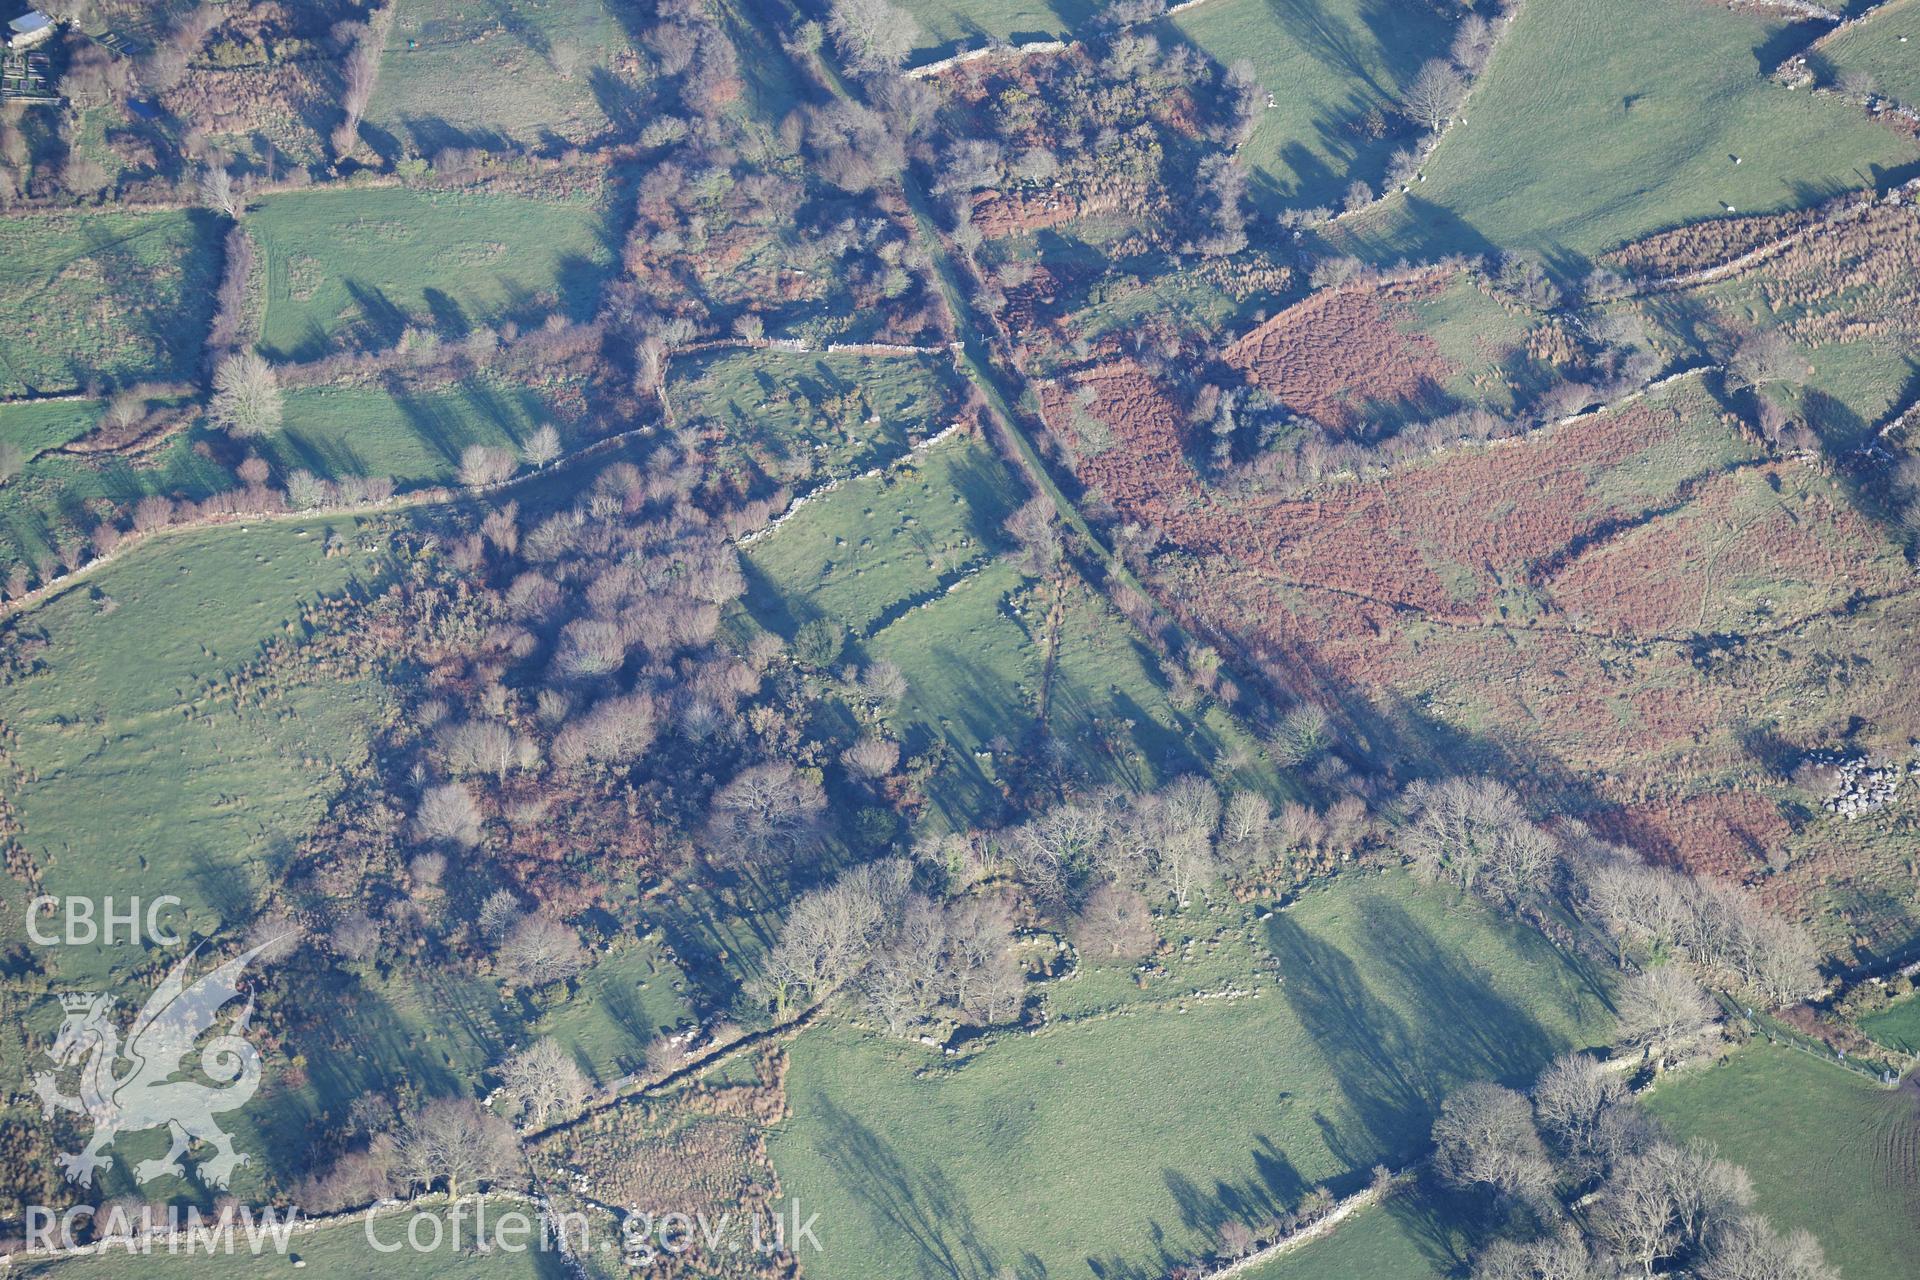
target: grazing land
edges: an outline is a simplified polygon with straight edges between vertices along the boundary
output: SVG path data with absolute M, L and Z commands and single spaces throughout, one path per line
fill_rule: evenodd
M 478 326 L 533 319 L 555 312 L 579 318 L 589 311 L 611 255 L 600 238 L 599 213 L 584 201 L 556 202 L 525 197 L 377 188 L 368 190 L 295 192 L 268 198 L 247 222 L 265 262 L 266 300 L 260 346 L 277 360 L 315 359 L 340 340 L 367 347 L 391 346 L 412 325 L 458 339 Z
M 1866 91 L 1910 106 L 1920 102 L 1920 7 L 1911 0 L 1894 0 L 1878 7 L 1868 19 L 1850 27 L 1822 43 L 1817 57 L 1832 84 L 1849 91 Z
M 1334 241 L 1377 261 L 1524 249 L 1541 253 L 1572 277 L 1595 255 L 1655 231 L 1733 210 L 1753 214 L 1810 203 L 1859 185 L 1862 173 L 1901 170 L 1917 157 L 1912 143 L 1863 119 L 1850 104 L 1789 91 L 1766 79 L 1757 59 L 1782 25 L 1748 11 L 1676 0 L 1543 0 L 1525 5 L 1466 109 L 1466 123 L 1452 128 L 1425 168 L 1426 180 L 1340 229 Z
M 0 218 L 0 397 L 68 392 L 101 384 L 191 377 L 197 372 L 217 274 L 218 231 L 212 219 L 197 211 L 90 215 L 63 213 Z
M 392 478 L 400 487 L 448 483 L 457 479 L 463 452 L 474 444 L 519 451 L 541 426 L 555 426 L 563 449 L 570 451 L 585 443 L 580 388 L 562 381 L 536 387 L 478 377 L 448 386 L 406 391 L 367 386 L 319 387 L 289 392 L 281 431 L 263 444 L 262 455 L 283 471 L 303 467 L 322 477 L 381 476 Z
M 902 8 L 920 27 L 911 61 L 921 63 L 996 41 L 1014 43 L 1069 38 L 1077 32 L 1082 32 L 1098 17 L 1099 6 L 1090 0 L 916 0 Z
M 384 75 L 368 110 L 369 123 L 418 155 L 431 156 L 450 146 L 497 149 L 501 142 L 534 143 L 556 139 L 578 145 L 606 132 L 609 111 L 629 110 L 639 91 L 621 72 L 638 63 L 615 9 L 604 0 L 513 0 L 499 5 L 471 6 L 448 0 L 402 0 L 387 37 Z
M 986 1273 L 1025 1257 L 1062 1276 L 1125 1274 L 1189 1254 L 1227 1221 L 1269 1218 L 1319 1182 L 1354 1191 L 1375 1161 L 1399 1162 L 1419 1149 L 1431 1111 L 1455 1070 L 1523 1080 L 1556 1052 L 1584 1043 L 1602 1023 L 1601 995 L 1542 943 L 1395 877 L 1334 887 L 1262 923 L 1239 909 L 1199 915 L 1202 941 L 1243 936 L 1265 957 L 1262 971 L 1239 980 L 1261 991 L 1244 999 L 1154 999 L 1153 986 L 1111 1012 L 970 1048 L 958 1061 L 848 1030 L 813 1033 L 796 1043 L 788 1084 L 795 1117 L 777 1129 L 771 1152 L 784 1188 L 822 1206 L 824 1218 L 852 1237 L 816 1264 L 827 1277 L 942 1275 L 952 1257 Z M 1073 1213 L 1032 1213 L 1040 1195 Z M 1257 1062 L 1275 1071 L 1222 1068 Z
M 1915 1184 L 1915 1143 L 1920 1140 L 1920 1102 L 1911 1081 L 1891 1091 L 1803 1052 L 1757 1045 L 1734 1053 L 1725 1063 L 1664 1084 L 1649 1097 L 1648 1107 L 1657 1118 L 1681 1135 L 1713 1142 L 1724 1156 L 1745 1166 L 1753 1177 L 1758 1207 L 1780 1225 L 1815 1231 L 1841 1274 L 1863 1280 L 1894 1280 L 1910 1271 L 1918 1199 Z
M 1378 188 L 1390 153 L 1411 140 L 1405 125 L 1395 117 L 1398 104 L 1425 60 L 1447 47 L 1454 28 L 1445 9 L 1437 6 L 1352 3 L 1305 3 L 1295 0 L 1212 0 L 1158 27 L 1169 39 L 1187 40 L 1224 66 L 1247 61 L 1271 97 L 1263 100 L 1252 135 L 1238 153 L 1250 176 L 1254 203 L 1268 209 L 1338 206 L 1349 185 L 1357 180 Z

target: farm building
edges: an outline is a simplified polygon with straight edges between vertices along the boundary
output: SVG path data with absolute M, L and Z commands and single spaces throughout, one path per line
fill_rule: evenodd
M 9 22 L 7 47 L 14 50 L 22 50 L 36 46 L 50 38 L 55 30 L 55 23 L 49 16 L 37 10 L 31 10 Z

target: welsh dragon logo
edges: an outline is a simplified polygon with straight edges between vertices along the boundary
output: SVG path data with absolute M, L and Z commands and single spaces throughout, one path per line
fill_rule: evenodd
M 140 1161 L 133 1170 L 140 1184 L 166 1175 L 185 1176 L 181 1158 L 195 1139 L 211 1145 L 215 1153 L 197 1165 L 202 1180 L 211 1187 L 226 1188 L 236 1167 L 249 1162 L 213 1117 L 246 1104 L 261 1082 L 261 1057 L 243 1035 L 254 1008 L 251 996 L 224 1033 L 209 1039 L 199 1052 L 200 1068 L 212 1084 L 174 1077 L 200 1037 L 215 1026 L 219 1010 L 239 995 L 238 981 L 247 964 L 280 940 L 275 938 L 219 966 L 189 984 L 188 973 L 198 947 L 174 966 L 127 1028 L 125 1042 L 110 1013 L 115 1002 L 110 996 L 74 992 L 60 997 L 66 1018 L 48 1054 L 55 1069 L 35 1073 L 33 1085 L 48 1119 L 59 1110 L 85 1115 L 94 1122 L 92 1136 L 82 1151 L 58 1155 L 66 1179 L 87 1187 L 117 1136 L 166 1126 L 171 1132 L 171 1148 L 161 1159 Z M 56 1076 L 78 1066 L 78 1096 L 62 1092 Z

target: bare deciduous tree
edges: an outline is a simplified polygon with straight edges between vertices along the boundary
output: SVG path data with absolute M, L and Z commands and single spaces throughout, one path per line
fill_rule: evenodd
M 1495 780 L 1454 778 L 1435 784 L 1417 783 L 1406 792 L 1416 814 L 1401 835 L 1402 847 L 1413 859 L 1417 870 L 1431 879 L 1452 881 L 1471 891 L 1478 886 L 1484 872 L 1501 856 L 1501 847 L 1531 826 L 1513 791 Z
M 209 164 L 200 173 L 198 185 L 202 200 L 211 208 L 230 218 L 238 217 L 242 209 L 242 203 L 235 192 L 231 174 L 224 166 Z
M 1402 110 L 1411 121 L 1430 131 L 1436 131 L 1448 122 L 1464 97 L 1467 86 L 1460 73 L 1444 60 L 1434 59 L 1425 64 L 1407 89 L 1402 102 Z
M 499 958 L 513 977 L 524 985 L 537 987 L 568 979 L 585 967 L 587 960 L 574 930 L 561 921 L 543 911 L 522 918 L 506 935 L 499 947 Z
M 1750 1215 L 1718 1231 L 1706 1256 L 1696 1270 L 1700 1280 L 1838 1280 L 1838 1274 L 1827 1262 L 1818 1240 L 1805 1230 L 1796 1230 L 1782 1238 L 1762 1216 Z
M 1586 1054 L 1572 1053 L 1557 1059 L 1537 1080 L 1531 1093 L 1538 1127 L 1558 1150 L 1577 1163 L 1584 1163 L 1599 1155 L 1603 1141 L 1603 1122 L 1611 1108 L 1617 1107 L 1628 1095 L 1620 1077 Z
M 842 758 L 851 773 L 864 780 L 882 779 L 895 768 L 899 760 L 900 748 L 898 743 L 889 739 L 870 734 L 863 737 L 845 751 Z
M 1108 881 L 1095 888 L 1075 916 L 1072 935 L 1076 946 L 1090 958 L 1134 960 L 1147 954 L 1158 941 L 1146 900 L 1133 889 Z
M 551 424 L 544 424 L 529 436 L 522 450 L 525 461 L 537 468 L 543 468 L 557 459 L 561 451 L 561 441 L 557 431 Z
M 501 1067 L 502 1084 L 519 1109 L 536 1126 L 544 1125 L 551 1115 L 568 1113 L 583 1102 L 589 1091 L 587 1079 L 573 1058 L 552 1037 L 539 1040 L 509 1057 Z
M 471 846 L 479 843 L 481 832 L 481 816 L 478 804 L 465 786 L 455 781 L 429 788 L 423 795 L 415 815 L 415 826 L 421 837 L 430 840 L 443 840 L 462 846 Z
M 520 1157 L 517 1141 L 508 1122 L 479 1108 L 470 1098 L 444 1098 L 431 1101 L 409 1119 L 399 1137 L 401 1165 L 412 1182 L 429 1189 L 444 1181 L 451 1196 L 459 1196 L 462 1187 L 479 1182 L 497 1183 L 513 1173 Z
M 1715 1021 L 1717 1009 L 1696 980 L 1679 965 L 1666 964 L 1635 974 L 1624 984 L 1619 1000 L 1620 1032 L 1625 1042 L 1658 1051 L 1690 1042 Z
M 1468 1084 L 1447 1098 L 1434 1125 L 1435 1167 L 1448 1181 L 1460 1186 L 1485 1185 L 1502 1195 L 1526 1203 L 1542 1203 L 1549 1195 L 1556 1176 L 1534 1124 L 1531 1109 L 1523 1095 L 1491 1083 Z
M 228 358 L 220 364 L 214 379 L 214 394 L 210 407 L 210 416 L 215 423 L 235 436 L 254 437 L 266 434 L 281 425 L 283 409 L 277 378 L 271 366 L 257 353 L 245 352 Z
M 826 27 L 842 55 L 859 71 L 889 71 L 898 67 L 906 58 L 921 35 L 921 28 L 913 18 L 885 0 L 834 0 Z
M 479 487 L 497 484 L 511 477 L 518 465 L 512 450 L 475 443 L 467 446 L 463 451 L 458 473 L 459 483 L 469 487 Z
M 748 767 L 715 794 L 707 827 L 710 840 L 725 857 L 754 862 L 798 847 L 808 838 L 827 801 L 819 784 L 786 761 L 775 761 Z

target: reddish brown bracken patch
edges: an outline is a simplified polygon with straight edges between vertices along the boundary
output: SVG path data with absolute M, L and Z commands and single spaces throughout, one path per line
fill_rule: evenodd
M 1782 848 L 1793 834 L 1793 827 L 1769 798 L 1747 790 L 1649 799 L 1591 815 L 1588 822 L 1598 834 L 1630 845 L 1644 854 L 1678 868 L 1738 880 L 1766 870 L 1770 856 Z
M 1436 295 L 1453 276 L 1449 271 L 1433 271 L 1411 280 L 1368 284 L 1324 291 L 1276 315 L 1227 347 L 1221 358 L 1294 410 L 1336 430 L 1350 430 L 1364 418 L 1368 404 L 1396 404 L 1423 397 L 1456 369 L 1427 334 L 1404 331 L 1398 323 L 1414 300 Z

